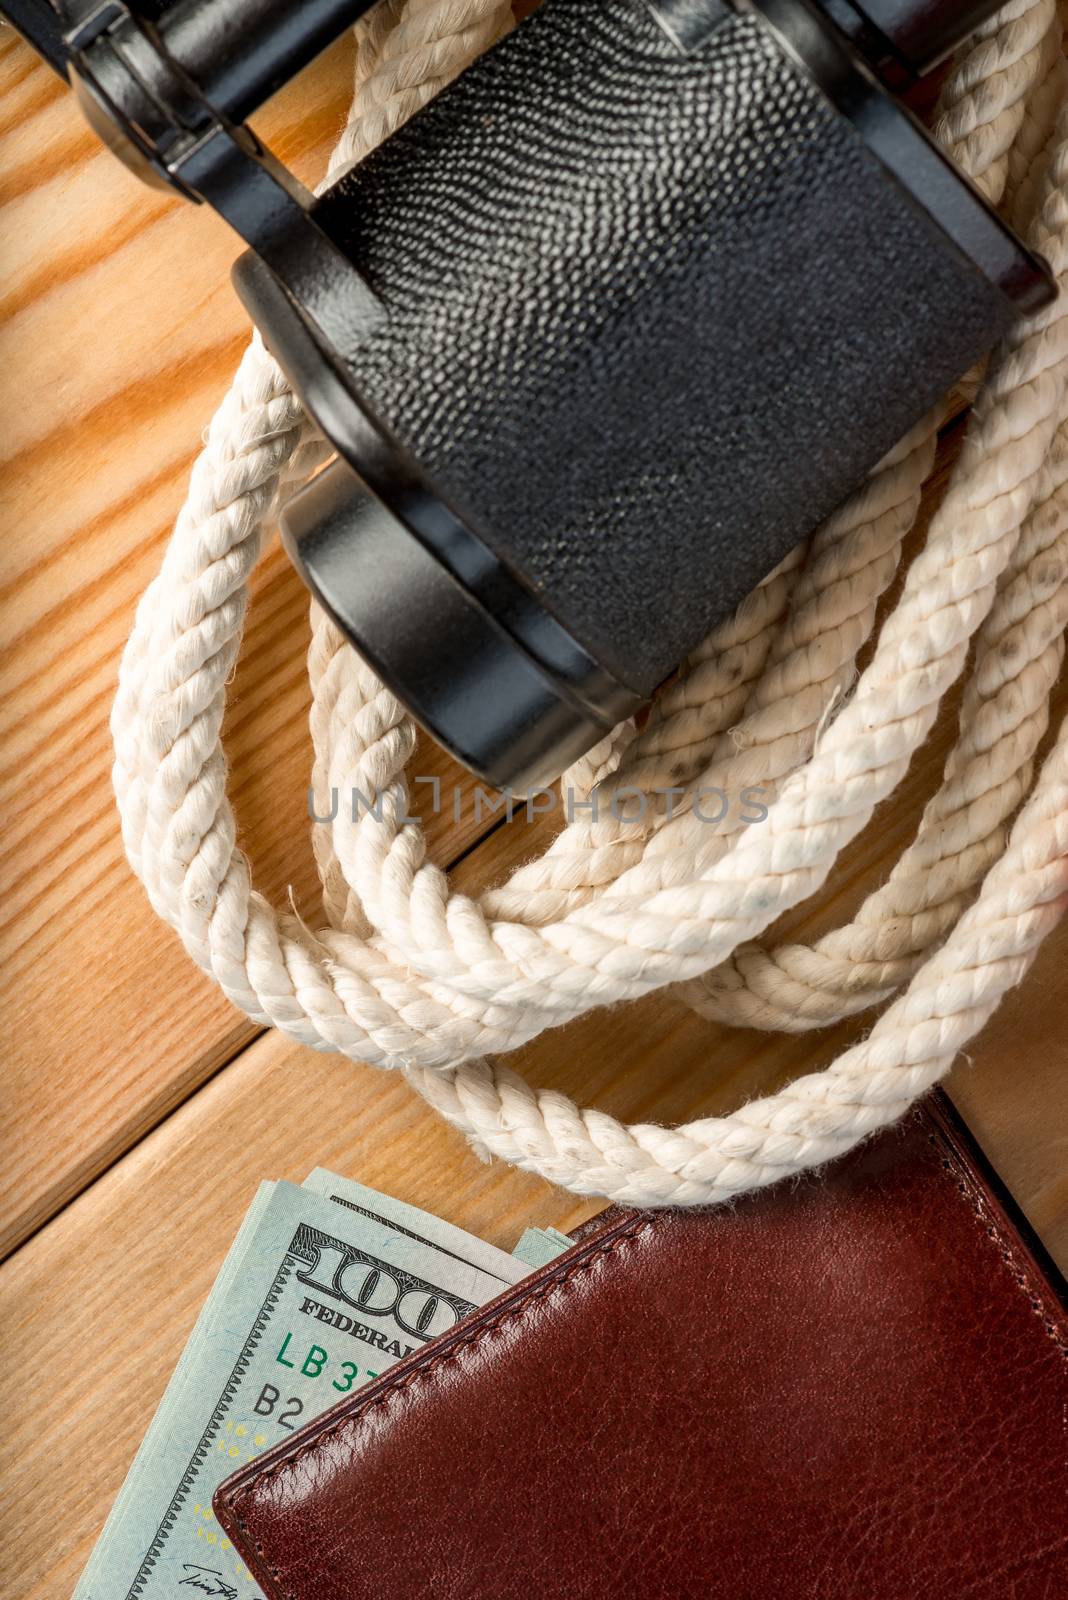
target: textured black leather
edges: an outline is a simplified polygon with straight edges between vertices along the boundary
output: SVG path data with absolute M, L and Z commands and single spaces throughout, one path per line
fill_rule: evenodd
M 682 56 L 642 0 L 550 0 L 325 196 L 317 212 L 387 306 L 386 324 L 347 356 L 363 397 L 436 478 L 447 496 L 587 647 L 633 688 L 648 693 L 688 649 L 834 506 L 1005 325 L 1008 305 L 918 209 L 753 14 L 730 15 L 695 56 Z

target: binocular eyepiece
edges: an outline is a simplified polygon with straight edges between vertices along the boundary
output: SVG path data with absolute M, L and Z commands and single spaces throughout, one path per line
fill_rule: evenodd
M 548 782 L 639 706 L 723 617 L 850 493 L 919 417 L 1019 316 L 1049 302 L 1051 276 L 951 164 L 892 92 L 940 61 L 997 7 L 984 0 L 547 0 L 373 153 L 313 202 L 240 124 L 251 110 L 367 6 L 350 0 L 189 0 L 135 9 L 116 0 L 63 0 L 61 28 L 40 21 L 41 0 L 0 0 L 2 9 L 74 78 L 96 124 L 138 169 L 218 208 L 252 246 L 234 270 L 238 292 L 338 457 L 286 505 L 282 535 L 298 570 L 346 635 L 430 732 L 488 782 L 520 793 Z

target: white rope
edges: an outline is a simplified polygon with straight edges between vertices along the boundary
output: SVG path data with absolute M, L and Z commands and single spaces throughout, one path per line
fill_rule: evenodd
M 312 831 L 327 923 L 316 933 L 257 894 L 236 841 L 219 733 L 255 560 L 280 494 L 326 456 L 279 371 L 255 338 L 211 427 L 160 574 L 143 597 L 123 660 L 113 718 L 115 781 L 127 851 L 156 908 L 237 1005 L 301 1043 L 398 1070 L 477 1147 L 574 1190 L 641 1205 L 707 1203 L 827 1159 L 892 1119 L 943 1073 L 1029 963 L 1068 895 L 1068 724 L 1029 794 L 1068 615 L 1068 295 L 1015 331 L 990 358 L 953 477 L 892 609 L 877 629 L 877 606 L 896 575 L 944 411 L 926 417 L 838 512 L 707 639 L 656 703 L 642 732 L 627 724 L 565 775 L 565 785 L 601 800 L 598 817 L 565 827 L 544 855 L 477 900 L 451 891 L 408 812 L 404 768 L 415 741 L 411 719 L 314 606 L 310 659 L 316 812 L 328 815 L 331 789 L 374 802 L 354 820 L 347 805 Z M 674 984 L 704 1013 L 744 1025 L 795 1029 L 823 1025 L 897 995 L 865 1040 L 822 1071 L 733 1113 L 675 1129 L 627 1126 L 527 1085 L 487 1059 L 594 1008 Z M 1068 128 L 1062 31 L 1054 0 L 1012 0 L 968 47 L 945 86 L 937 137 L 1068 283 Z M 469 63 L 511 20 L 503 0 L 383 0 L 357 29 L 356 103 L 330 172 L 362 156 Z M 760 937 L 779 914 L 813 893 L 904 772 L 971 652 L 956 741 L 912 845 L 850 923 L 812 944 L 763 945 Z M 607 802 L 616 789 L 719 786 L 733 794 L 757 784 L 775 794 L 766 823 L 709 829 L 686 807 L 649 806 L 641 826 L 615 818 Z

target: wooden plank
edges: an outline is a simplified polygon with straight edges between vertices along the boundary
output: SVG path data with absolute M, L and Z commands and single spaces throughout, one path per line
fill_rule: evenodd
M 191 966 L 123 864 L 108 779 L 107 708 L 136 597 L 155 569 L 200 431 L 244 343 L 244 320 L 224 281 L 233 246 L 215 220 L 141 189 L 92 144 L 59 87 L 19 44 L 0 44 L 0 202 L 4 207 L 6 325 L 0 332 L 0 359 L 19 400 L 5 441 L 5 565 L 4 950 L 11 982 L 5 1017 L 7 1166 L 0 1215 L 12 1242 L 76 1196 L 0 1268 L 1 1413 L 8 1423 L 9 1490 L 0 1512 L 0 1565 L 11 1600 L 50 1600 L 70 1591 L 221 1258 L 261 1177 L 301 1178 L 315 1163 L 353 1174 L 508 1247 L 528 1222 L 569 1226 L 596 1208 L 499 1166 L 484 1167 L 398 1079 L 255 1032 Z M 703 1021 L 667 994 L 547 1034 L 511 1058 L 530 1079 L 631 1119 L 675 1120 L 724 1109 L 827 1061 L 870 1024 L 870 1017 L 795 1039 L 731 1031 Z M 1068 1000 L 1068 931 L 1061 929 L 952 1080 L 952 1090 L 992 1158 L 1059 1260 L 1068 1266 L 1068 1082 L 1059 1030 Z M 314 914 L 316 892 L 304 810 L 308 763 L 301 588 L 277 550 L 263 564 L 227 734 L 243 840 L 273 898 L 292 886 L 301 912 Z M 940 769 L 953 718 L 951 705 L 899 791 L 843 858 L 818 906 L 799 908 L 779 929 L 811 935 L 849 915 L 907 842 Z M 264 127 L 279 150 L 307 174 L 320 169 L 347 99 L 348 52 L 336 50 L 274 106 Z M 553 824 L 520 814 L 464 859 L 456 882 L 472 893 L 545 845 Z M 474 835 L 456 832 L 446 814 L 428 821 L 436 859 L 453 859 Z M 421 751 L 416 769 L 452 773 Z
M 571 1226 L 597 1208 L 497 1164 L 486 1166 L 396 1077 L 298 1048 L 273 1033 L 259 1038 L 0 1267 L 0 1322 L 5 1330 L 6 1358 L 0 1370 L 0 1414 L 7 1418 L 8 1495 L 1 1514 L 0 1557 L 9 1600 L 50 1600 L 71 1590 L 219 1264 L 261 1177 L 300 1179 L 318 1163 L 412 1201 L 508 1249 L 528 1223 Z M 630 1118 L 675 1120 L 730 1107 L 791 1075 L 817 1067 L 864 1029 L 865 1019 L 801 1040 L 730 1031 L 704 1021 L 666 994 L 603 1013 L 538 1040 L 511 1058 L 531 1079 Z M 1068 1184 L 1062 1159 L 1068 1118 L 1068 1082 L 1056 1033 L 1068 999 L 1068 938 L 1061 932 L 1045 948 L 1028 985 L 1012 995 L 968 1064 L 954 1074 L 954 1092 L 979 1126 L 988 1149 L 1059 1260 L 1068 1265 Z M 466 888 L 474 889 L 516 858 L 515 824 L 479 848 L 460 871 Z M 871 870 L 874 846 L 846 872 L 843 900 Z
M 393 1191 L 500 1241 L 511 1243 L 529 1217 L 560 1222 L 579 1209 L 542 1184 L 479 1165 L 397 1078 L 291 1049 L 274 1033 L 257 1041 L 10 1258 L 0 1273 L 6 1353 L 0 1390 L 12 1403 L 6 1452 L 9 1489 L 1 1514 L 0 1557 L 8 1600 L 51 1599 L 70 1592 L 139 1438 L 227 1244 L 262 1175 L 300 1180 L 319 1161 Z M 15 1394 L 15 1367 L 33 1350 L 31 1389 Z
M 4 372 L 2 636 L 4 659 L 0 952 L 6 971 L 4 1104 L 7 1181 L 0 1199 L 0 1252 L 17 1243 L 252 1037 L 255 1031 L 192 966 L 177 941 L 156 919 L 124 860 L 110 782 L 111 750 L 107 724 L 119 658 L 140 593 L 157 568 L 204 425 L 224 391 L 248 335 L 247 319 L 226 279 L 237 241 L 212 214 L 143 187 L 97 144 L 61 83 L 6 30 L 0 48 L 0 236 L 4 237 L 0 371 Z M 257 572 L 252 617 L 226 729 L 241 836 L 265 894 L 283 900 L 291 886 L 299 908 L 315 921 L 318 895 L 305 815 L 310 756 L 304 665 L 306 593 L 276 546 Z M 308 180 L 322 171 L 349 99 L 351 48 L 346 41 L 331 51 L 268 109 L 261 131 Z M 446 814 L 427 821 L 432 852 L 447 860 L 479 834 L 465 807 L 466 828 L 457 832 Z M 458 768 L 427 744 L 416 757 L 416 770 L 459 780 Z
M 5 653 L 0 800 L 6 825 L 0 849 L 0 953 L 7 975 L 6 1126 L 35 1126 L 37 1139 L 10 1141 L 9 1182 L 0 1198 L 0 1255 L 28 1234 L 253 1036 L 254 1031 L 193 968 L 152 914 L 124 862 L 110 786 L 107 720 L 120 653 L 138 596 L 157 568 L 204 424 L 223 392 L 247 337 L 247 321 L 226 280 L 237 242 L 212 214 L 142 186 L 96 143 L 63 85 L 8 29 L 0 37 L 0 217 L 4 270 L 0 296 L 0 364 L 9 396 L 0 456 L 3 461 L 0 648 Z M 227 726 L 236 809 L 260 888 L 274 899 L 289 892 L 314 922 L 317 893 L 304 815 L 308 752 L 302 647 L 304 592 L 276 549 L 257 573 L 252 619 Z M 267 142 L 309 182 L 321 173 L 349 100 L 352 49 L 344 42 L 322 58 L 256 120 Z M 442 815 L 428 819 L 431 850 L 440 861 L 465 848 L 480 832 L 467 808 L 462 830 Z M 417 757 L 418 771 L 456 777 L 453 766 L 431 748 Z

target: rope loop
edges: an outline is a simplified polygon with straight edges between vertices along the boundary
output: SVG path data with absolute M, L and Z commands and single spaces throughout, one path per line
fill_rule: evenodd
M 561 830 L 544 854 L 477 899 L 453 891 L 409 816 L 405 770 L 416 736 L 410 717 L 313 604 L 309 659 L 315 813 L 329 816 L 331 791 L 359 791 L 372 805 L 355 818 L 345 806 L 312 830 L 326 921 L 316 932 L 254 891 L 227 795 L 220 727 L 248 602 L 248 578 L 280 498 L 325 458 L 325 448 L 256 335 L 209 430 L 160 572 L 139 604 L 113 708 L 114 778 L 127 853 L 155 908 L 238 1007 L 300 1043 L 399 1071 L 485 1157 L 497 1156 L 574 1191 L 641 1206 L 707 1204 L 827 1160 L 893 1119 L 942 1074 L 1028 967 L 1068 901 L 1068 722 L 1034 779 L 1068 621 L 1068 293 L 1015 330 L 992 355 L 977 392 L 959 462 L 894 605 L 877 621 L 917 514 L 944 408 L 924 418 L 840 509 L 707 638 L 656 702 L 643 729 L 624 724 L 563 777 L 569 789 L 604 802 Z M 590 1010 L 672 985 L 705 1016 L 744 1027 L 802 1031 L 884 1004 L 868 1036 L 826 1067 L 727 1115 L 678 1127 L 630 1126 L 528 1085 L 492 1058 Z M 944 86 L 936 135 L 1068 285 L 1068 116 L 1062 26 L 1054 0 L 1011 0 L 965 49 Z M 505 0 L 382 0 L 356 28 L 356 98 L 327 181 L 387 136 L 512 24 Z M 851 920 L 811 944 L 764 939 L 776 917 L 820 889 L 838 856 L 900 780 L 951 686 L 965 673 L 957 735 L 912 842 Z M 665 807 L 662 792 L 756 787 L 773 796 L 763 825 L 702 826 L 689 806 Z M 648 800 L 637 823 L 610 800 L 636 790 Z

